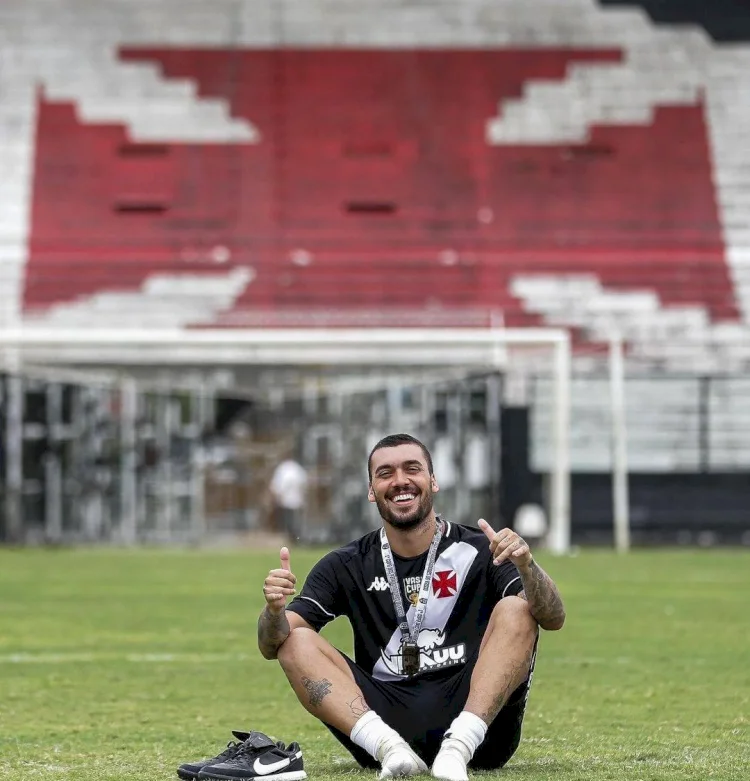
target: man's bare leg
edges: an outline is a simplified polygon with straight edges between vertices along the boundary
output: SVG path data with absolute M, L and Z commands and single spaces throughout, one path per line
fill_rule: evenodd
M 388 726 L 368 705 L 346 661 L 324 638 L 308 628 L 297 628 L 292 631 L 278 650 L 278 659 L 300 702 L 312 715 L 350 736 L 353 742 L 366 750 L 382 765 L 381 778 L 412 775 L 427 771 L 427 767 L 395 730 Z
M 528 678 L 539 626 L 529 611 L 526 601 L 519 597 L 506 597 L 496 605 L 480 648 L 479 656 L 472 675 L 469 695 L 464 709 L 477 715 L 489 726 L 515 690 Z
M 465 781 L 469 778 L 465 767 L 484 738 L 488 727 L 514 692 L 528 677 L 538 631 L 538 626 L 525 601 L 518 597 L 507 597 L 496 605 L 481 644 L 478 658 L 471 679 L 469 695 L 463 711 L 450 726 L 432 769 L 433 776 L 450 781 Z
M 314 716 L 345 733 L 349 734 L 359 718 L 370 709 L 345 660 L 324 638 L 309 629 L 298 628 L 293 630 L 278 651 L 278 660 L 302 705 Z

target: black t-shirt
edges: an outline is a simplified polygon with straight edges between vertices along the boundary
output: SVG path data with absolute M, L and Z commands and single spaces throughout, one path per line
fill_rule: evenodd
M 420 651 L 420 677 L 455 673 L 477 651 L 495 605 L 505 596 L 516 595 L 522 590 L 521 578 L 514 564 L 507 561 L 498 566 L 493 565 L 486 536 L 480 530 L 448 522 L 438 549 L 426 612 L 418 640 Z M 286 608 L 297 613 L 318 631 L 336 617 L 347 616 L 353 629 L 355 662 L 379 680 L 403 680 L 400 651 L 402 640 L 386 575 L 377 530 L 326 555 L 312 569 L 299 595 Z M 427 556 L 427 552 L 413 558 L 393 556 L 410 627 Z

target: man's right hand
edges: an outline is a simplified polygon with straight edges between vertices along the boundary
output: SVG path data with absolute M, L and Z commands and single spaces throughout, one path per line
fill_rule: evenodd
M 273 613 L 281 613 L 285 608 L 287 597 L 292 596 L 296 593 L 295 587 L 296 579 L 290 568 L 290 556 L 288 548 L 282 547 L 280 551 L 280 568 L 271 570 L 264 582 L 263 591 L 267 604 L 267 609 Z

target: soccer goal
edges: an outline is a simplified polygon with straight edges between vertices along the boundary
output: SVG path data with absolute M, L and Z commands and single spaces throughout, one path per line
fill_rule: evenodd
M 301 408 L 308 409 L 322 396 L 329 398 L 324 417 L 303 425 L 310 440 L 338 417 L 369 436 L 392 423 L 378 405 L 396 388 L 429 388 L 432 398 L 450 388 L 476 383 L 478 377 L 519 375 L 529 371 L 548 377 L 552 390 L 549 438 L 552 448 L 549 471 L 547 548 L 558 554 L 570 549 L 570 429 L 571 345 L 569 332 L 563 329 L 463 328 L 338 328 L 300 329 L 90 330 L 19 329 L 0 331 L 0 353 L 6 375 L 31 376 L 34 371 L 64 371 L 82 373 L 107 372 L 107 379 L 99 384 L 120 388 L 114 396 L 129 410 L 136 387 L 176 394 L 193 391 L 204 399 L 207 383 L 188 380 L 197 373 L 212 377 L 211 394 L 246 396 L 260 402 L 268 419 L 283 409 L 281 398 L 295 398 Z M 365 400 L 355 413 L 346 404 L 355 394 Z M 169 497 L 161 496 L 167 517 L 178 511 L 168 505 Z M 190 513 L 200 530 L 200 507 L 195 505 Z M 124 505 L 131 507 L 128 536 L 133 539 L 132 501 Z M 6 426 L 6 437 L 17 436 L 18 426 Z M 222 388 L 214 379 L 223 373 L 226 379 Z M 132 479 L 123 471 L 124 486 L 132 485 Z M 17 400 L 5 407 L 18 410 Z M 199 413 L 190 426 L 199 425 Z M 193 488 L 201 482 L 194 477 Z

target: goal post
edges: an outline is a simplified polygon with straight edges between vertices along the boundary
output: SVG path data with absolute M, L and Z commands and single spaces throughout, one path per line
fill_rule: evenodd
M 121 367 L 124 374 L 133 366 L 160 368 L 254 366 L 342 366 L 395 367 L 420 366 L 507 371 L 513 367 L 511 353 L 548 351 L 552 356 L 544 361 L 553 382 L 553 408 L 551 418 L 553 453 L 550 475 L 548 550 L 561 555 L 570 550 L 570 473 L 571 339 L 568 330 L 553 328 L 396 328 L 172 329 L 68 329 L 20 328 L 0 330 L 0 369 L 23 372 L 25 366 Z
M 626 415 L 624 347 L 622 337 L 618 334 L 612 334 L 609 341 L 609 368 L 611 415 L 612 432 L 611 437 L 612 463 L 612 492 L 614 539 L 616 550 L 622 554 L 630 550 L 630 529 Z

